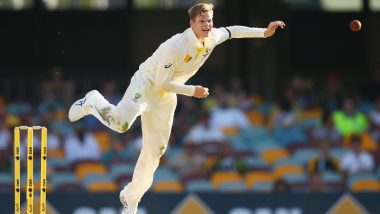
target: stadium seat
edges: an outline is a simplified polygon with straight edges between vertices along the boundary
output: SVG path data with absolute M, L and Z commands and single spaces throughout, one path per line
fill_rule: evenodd
M 31 104 L 32 103 L 23 102 L 19 101 L 21 102 L 12 102 L 8 104 L 7 109 L 10 114 L 13 115 L 17 116 L 29 114 L 32 112 L 33 108 Z
M 263 115 L 260 111 L 256 111 L 252 110 L 247 112 L 246 111 L 246 115 L 248 119 L 252 125 L 264 126 L 265 124 L 265 119 Z
M 376 151 L 377 149 L 377 144 L 373 138 L 372 137 L 370 133 L 366 132 L 365 132 L 360 135 L 362 140 L 361 147 L 363 150 L 370 151 Z M 348 136 L 343 139 L 343 145 L 345 148 L 349 148 L 351 147 L 350 142 L 351 136 Z
M 13 183 L 14 179 L 13 181 L 13 177 L 12 174 L 8 173 L 2 172 L 0 174 L 0 183 Z
M 55 189 L 59 186 L 65 184 L 74 183 L 78 183 L 78 179 L 76 175 L 76 174 L 70 172 L 66 172 L 64 173 L 55 173 L 51 175 L 50 182 L 53 188 L 54 189 Z
M 234 127 L 226 127 L 222 130 L 224 134 L 224 135 L 229 136 L 234 136 L 238 135 L 240 131 L 239 130 L 238 128 Z
M 303 118 L 308 119 L 317 119 L 317 120 L 321 118 L 322 118 L 323 113 L 323 109 L 321 108 L 313 108 L 311 109 L 303 110 L 301 113 L 303 117 Z
M 264 182 L 271 183 L 275 181 L 274 176 L 272 173 L 263 171 L 250 171 L 252 172 L 248 172 L 245 176 L 245 183 L 248 189 L 252 188 L 256 183 L 259 183 Z
M 101 174 L 105 174 L 107 173 L 107 169 L 106 166 L 100 163 L 94 162 L 85 162 L 77 165 L 75 169 L 76 174 L 81 181 L 86 175 L 94 173 Z
M 67 159 L 54 157 L 47 157 L 49 158 L 48 160 L 49 166 L 53 167 L 54 168 L 66 167 L 68 168 L 70 167 L 70 163 Z
M 61 149 L 55 149 L 51 150 L 48 150 L 48 154 L 49 160 L 50 162 L 50 158 L 64 159 L 65 157 L 64 151 Z
M 261 151 L 261 156 L 267 163 L 271 165 L 277 161 L 277 160 L 281 159 L 285 159 L 289 157 L 289 154 L 287 150 L 283 149 L 269 149 L 262 152 Z
M 176 147 L 172 146 L 172 148 L 169 144 L 169 147 L 166 152 L 165 155 L 167 158 L 168 159 L 175 159 L 183 152 L 183 148 L 181 147 Z
M 282 149 L 275 141 L 271 140 L 267 141 L 264 141 L 260 143 L 254 143 L 252 146 L 253 151 L 259 153 L 263 152 L 267 150 L 271 150 Z
M 195 181 L 190 181 L 185 184 L 185 188 L 187 192 L 210 192 L 214 190 L 214 188 L 210 181 L 208 180 L 193 180 Z
M 337 160 L 343 159 L 342 158 L 346 152 L 346 149 L 339 147 L 334 147 L 330 149 L 330 153 L 332 157 L 333 157 Z
M 90 173 L 92 174 L 88 174 L 83 178 L 82 183 L 83 185 L 87 187 L 88 186 L 92 183 L 97 182 L 113 182 L 113 180 L 110 176 L 109 174 L 96 174 Z
M 352 183 L 351 190 L 354 192 L 380 192 L 380 183 L 378 180 L 370 179 L 365 179 L 361 180 L 358 180 Z
M 109 150 L 110 148 L 111 138 L 112 138 L 110 133 L 105 131 L 97 131 L 99 132 L 94 132 L 93 134 L 99 146 L 101 152 L 103 153 Z
M 367 151 L 377 151 L 378 145 L 374 139 L 372 137 L 370 133 L 366 132 L 364 134 L 363 132 L 361 136 L 362 138 L 362 149 L 363 149 Z
M 240 135 L 244 140 L 245 141 L 251 142 L 255 142 L 254 145 L 258 143 L 260 144 L 266 142 L 273 142 L 273 137 L 265 127 L 257 126 L 251 126 L 241 130 Z
M 261 181 L 262 182 L 258 182 L 253 185 L 251 189 L 252 189 L 253 192 L 261 192 L 259 193 L 267 192 L 271 192 L 273 190 L 274 186 L 273 182 Z
M 0 192 L 8 192 L 13 191 L 14 182 L 13 177 L 10 173 L 0 173 Z
M 154 176 L 154 180 L 153 183 L 164 181 L 178 181 L 179 179 L 179 177 L 177 173 L 172 170 L 168 168 L 163 167 L 159 167 L 156 171 Z
M 377 180 L 376 175 L 371 173 L 362 173 L 358 174 L 352 175 L 348 178 L 348 183 L 347 181 L 348 187 L 352 187 L 355 182 L 361 180 Z
M 254 157 L 247 157 L 243 159 L 243 161 L 247 166 L 248 168 L 253 169 L 257 169 L 259 168 L 264 169 L 268 168 L 268 166 L 267 162 L 262 159 L 263 158 L 256 156 L 252 156 Z
M 288 146 L 295 144 L 307 144 L 308 142 L 308 137 L 306 133 L 306 129 L 304 124 L 300 124 L 290 127 L 286 128 L 282 127 L 276 127 L 273 129 L 273 133 L 274 137 L 281 145 Z
M 215 189 L 218 189 L 223 183 L 230 182 L 237 182 L 242 181 L 242 178 L 237 172 L 233 171 L 216 171 L 218 172 L 214 172 L 211 177 L 211 182 Z
M 301 165 L 293 164 L 282 164 L 284 165 L 280 165 L 274 168 L 273 173 L 276 179 L 278 179 L 282 178 L 287 175 L 292 174 L 304 174 L 304 170 L 302 166 Z
M 130 164 L 113 164 L 115 165 L 111 165 L 109 171 L 110 176 L 115 180 L 118 177 L 124 175 L 132 175 L 134 171 L 134 165 Z
M 91 183 L 86 187 L 89 192 L 115 192 L 119 190 L 119 186 L 113 182 L 109 181 L 98 181 L 100 182 L 95 182 Z
M 321 174 L 321 178 L 322 182 L 327 183 L 338 183 L 343 181 L 343 178 L 341 174 L 340 173 L 327 171 L 328 172 L 325 172 Z
M 278 167 L 276 166 L 285 165 L 290 165 L 288 164 L 292 165 L 296 164 L 297 165 L 302 165 L 300 164 L 302 163 L 297 160 L 292 157 L 294 156 L 289 156 L 289 158 L 287 159 L 280 159 L 276 161 L 273 165 L 274 168 Z
M 247 188 L 244 182 L 240 181 L 233 181 L 231 182 L 225 182 L 220 185 L 218 189 L 219 191 L 224 192 L 234 193 L 247 191 Z
M 241 134 L 234 136 L 226 136 L 225 139 L 230 145 L 234 148 L 238 147 L 239 148 L 247 149 L 247 146 L 245 137 Z
M 310 159 L 311 159 L 318 155 L 319 151 L 318 149 L 314 148 L 300 148 L 295 150 L 292 156 L 293 159 L 296 160 L 303 165 L 306 165 Z
M 167 192 L 181 192 L 185 189 L 184 188 L 181 182 L 177 181 L 159 181 L 154 184 L 152 188 L 152 191 L 156 193 Z
M 307 183 L 308 181 L 308 176 L 306 174 L 302 174 L 296 173 L 297 174 L 292 173 L 291 174 L 287 174 L 282 177 L 283 180 L 287 183 L 291 185 L 294 184 L 298 184 Z

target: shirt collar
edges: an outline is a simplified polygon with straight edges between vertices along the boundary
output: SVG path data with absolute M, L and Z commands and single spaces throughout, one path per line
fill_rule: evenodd
M 208 37 L 207 36 L 204 40 L 204 45 L 205 43 L 204 47 L 203 44 L 199 41 L 191 27 L 189 27 L 185 32 L 185 33 L 187 36 L 189 40 L 189 43 L 194 45 L 197 48 L 209 47 L 210 45 L 210 38 Z

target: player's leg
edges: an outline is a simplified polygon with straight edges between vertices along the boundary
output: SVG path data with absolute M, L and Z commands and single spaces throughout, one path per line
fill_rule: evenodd
M 132 79 L 130 84 L 125 93 L 121 101 L 116 106 L 108 102 L 98 91 L 94 90 L 88 92 L 84 98 L 80 99 L 74 103 L 71 107 L 69 111 L 69 118 L 72 122 L 80 119 L 85 116 L 90 114 L 94 116 L 105 125 L 117 132 L 123 132 L 127 131 L 132 124 L 139 115 L 143 112 L 147 105 L 145 101 L 145 94 L 146 82 L 145 78 L 140 77 L 135 75 Z
M 152 105 L 154 109 L 143 113 L 141 117 L 142 122 L 143 146 L 135 168 L 132 180 L 120 193 L 120 199 L 123 204 L 127 203 L 129 207 L 133 209 L 136 208 L 143 195 L 150 187 L 152 185 L 154 173 L 159 164 L 160 157 L 162 156 L 166 149 L 170 135 L 176 104 L 176 96 L 173 94 L 160 102 L 158 106 Z

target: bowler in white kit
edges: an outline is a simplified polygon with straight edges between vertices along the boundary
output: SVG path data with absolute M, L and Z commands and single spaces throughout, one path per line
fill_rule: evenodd
M 142 149 L 136 164 L 132 180 L 120 193 L 120 200 L 124 207 L 123 213 L 133 214 L 137 213 L 138 204 L 144 194 L 152 184 L 154 173 L 158 166 L 160 158 L 166 150 L 173 122 L 174 114 L 177 102 L 177 94 L 199 98 L 206 98 L 209 94 L 208 88 L 200 85 L 187 85 L 186 81 L 194 75 L 208 58 L 216 46 L 231 38 L 266 38 L 272 36 L 278 27 L 284 28 L 285 24 L 281 21 L 270 22 L 267 28 L 254 28 L 242 26 L 236 26 L 213 28 L 213 4 L 200 3 L 193 6 L 188 10 L 190 21 L 190 27 L 183 32 L 175 35 L 160 45 L 153 55 L 140 65 L 138 71 L 133 75 L 122 99 L 116 106 L 109 103 L 96 89 L 88 92 L 85 97 L 75 102 L 69 110 L 69 119 L 73 122 L 78 120 L 87 115 L 92 115 L 99 119 L 102 123 L 117 132 L 123 133 L 129 129 L 137 117 L 141 115 L 142 133 Z

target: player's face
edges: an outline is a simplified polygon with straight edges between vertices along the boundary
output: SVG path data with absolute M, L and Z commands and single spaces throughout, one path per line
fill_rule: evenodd
M 190 20 L 190 25 L 191 27 L 198 39 L 203 40 L 204 38 L 209 36 L 210 32 L 213 27 L 213 12 L 209 11 L 203 15 L 199 15 L 194 19 L 196 20 Z

